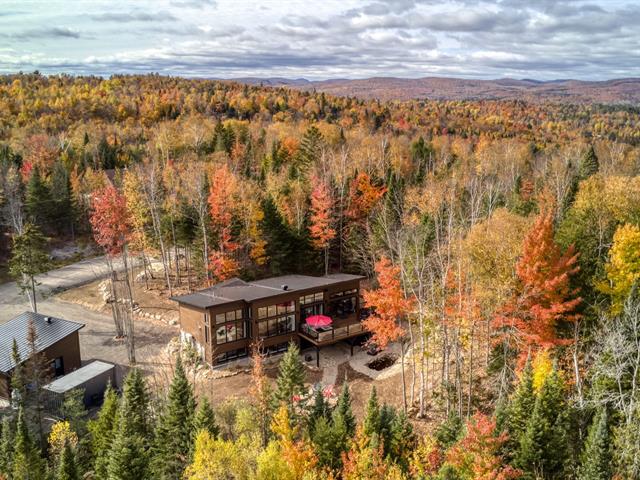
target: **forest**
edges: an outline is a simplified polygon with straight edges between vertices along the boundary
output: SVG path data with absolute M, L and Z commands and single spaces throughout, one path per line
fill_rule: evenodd
M 346 479 L 501 480 L 514 479 L 640 479 L 640 201 L 640 112 L 629 106 L 490 101 L 378 101 L 226 82 L 175 78 L 156 75 L 99 77 L 43 76 L 37 73 L 0 76 L 0 263 L 35 303 L 33 276 L 48 270 L 48 250 L 54 240 L 95 244 L 107 257 L 150 268 L 153 259 L 161 264 L 162 295 L 167 297 L 237 276 L 247 279 L 290 273 L 319 274 L 339 271 L 364 274 L 370 279 L 363 300 L 373 313 L 364 323 L 378 349 L 400 344 L 402 381 L 395 404 L 380 403 L 373 388 L 362 419 L 353 414 L 348 383 L 332 389 L 305 388 L 305 372 L 294 344 L 282 358 L 276 381 L 266 378 L 259 344 L 253 348 L 251 398 L 216 405 L 197 397 L 182 364 L 192 360 L 178 357 L 167 391 L 152 388 L 142 371 L 132 367 L 120 394 L 110 389 L 97 416 L 88 421 L 76 394 L 65 400 L 63 419 L 44 433 L 40 385 L 46 370 L 35 348 L 11 381 L 21 398 L 19 408 L 4 417 L 0 431 L 0 477 L 8 479 Z M 112 273 L 113 292 L 126 300 L 113 306 L 114 334 L 127 338 L 131 365 L 135 364 L 130 273 Z

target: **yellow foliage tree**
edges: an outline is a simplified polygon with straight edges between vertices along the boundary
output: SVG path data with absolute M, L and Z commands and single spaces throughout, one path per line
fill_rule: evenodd
M 640 277 L 640 227 L 630 224 L 626 224 L 619 227 L 616 231 L 613 238 L 613 244 L 609 252 L 609 261 L 605 267 L 607 276 L 607 282 L 601 282 L 598 286 L 601 291 L 610 295 L 612 302 L 612 313 L 616 314 L 621 311 L 625 300 L 633 285 Z
M 553 362 L 550 353 L 548 349 L 543 349 L 537 353 L 532 363 L 533 373 L 533 384 L 535 392 L 539 392 L 546 379 L 551 373 L 553 369 Z
M 70 423 L 67 421 L 58 421 L 52 427 L 48 439 L 49 451 L 52 458 L 58 458 L 64 449 L 66 444 L 70 445 L 74 449 L 78 442 L 77 434 L 71 430 Z

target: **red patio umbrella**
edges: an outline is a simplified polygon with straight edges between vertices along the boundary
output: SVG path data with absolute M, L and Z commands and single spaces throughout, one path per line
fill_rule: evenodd
M 323 315 L 314 315 L 306 318 L 306 323 L 310 326 L 314 328 L 322 327 L 326 327 L 332 324 L 332 320 L 330 317 Z

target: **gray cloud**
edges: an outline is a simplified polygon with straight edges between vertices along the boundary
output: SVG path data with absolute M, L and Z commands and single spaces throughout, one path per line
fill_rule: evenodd
M 46 52 L 36 38 L 49 38 L 54 49 L 58 38 L 80 38 L 80 32 L 71 25 L 55 29 L 40 27 L 3 35 L 25 39 L 24 45 L 12 45 L 16 52 L 0 54 L 0 71 L 36 69 L 47 72 L 95 73 L 100 74 L 157 71 L 164 73 L 208 77 L 259 76 L 289 76 L 313 78 L 346 77 L 357 78 L 384 75 L 415 77 L 434 75 L 493 78 L 506 76 L 548 79 L 560 77 L 599 79 L 615 76 L 640 76 L 640 34 L 635 26 L 640 23 L 640 6 L 633 0 L 463 0 L 449 1 L 425 0 L 326 0 L 326 8 L 307 9 L 302 2 L 294 4 L 270 2 L 261 6 L 247 0 L 168 0 L 163 10 L 136 8 L 86 13 L 94 24 L 82 25 L 82 31 L 91 31 L 91 42 L 78 42 L 78 52 L 69 52 L 68 47 Z M 136 29 L 118 29 L 116 24 L 140 22 Z M 56 18 L 56 25 L 68 25 Z
M 153 13 L 145 12 L 108 12 L 96 14 L 90 16 L 91 19 L 100 22 L 104 21 L 109 22 L 125 23 L 134 22 L 165 22 L 179 20 L 172 14 L 165 11 L 162 11 Z

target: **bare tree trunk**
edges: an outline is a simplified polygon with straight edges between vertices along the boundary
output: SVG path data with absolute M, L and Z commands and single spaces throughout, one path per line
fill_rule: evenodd
M 125 277 L 125 284 L 128 297 L 125 301 L 125 309 L 127 310 L 126 333 L 126 340 L 129 363 L 132 365 L 136 365 L 135 348 L 134 314 L 133 309 L 133 296 L 131 283 L 128 274 Z M 128 250 L 126 244 L 122 254 L 125 272 L 128 271 Z
M 403 411 L 406 415 L 407 411 L 407 398 L 406 389 L 405 366 L 405 344 L 402 339 L 400 343 L 401 349 L 401 369 L 402 389 Z

